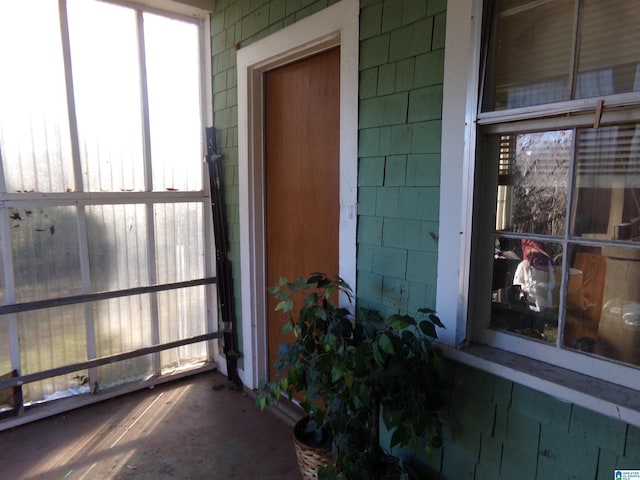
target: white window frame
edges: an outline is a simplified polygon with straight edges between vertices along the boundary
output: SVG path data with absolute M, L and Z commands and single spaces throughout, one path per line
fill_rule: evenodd
M 454 360 L 525 385 L 558 398 L 590 409 L 633 425 L 640 426 L 640 369 L 562 349 L 486 328 L 487 319 L 474 317 L 474 309 L 470 301 L 471 255 L 476 137 L 478 124 L 491 122 L 496 113 L 477 114 L 483 0 L 460 0 L 448 3 L 445 50 L 442 133 L 438 272 L 436 306 L 447 328 L 440 336 L 445 354 Z M 582 100 L 583 108 L 593 124 L 596 99 Z M 514 114 L 525 116 L 537 109 L 563 109 L 561 104 L 521 109 Z M 615 101 L 624 102 L 639 96 L 617 95 Z

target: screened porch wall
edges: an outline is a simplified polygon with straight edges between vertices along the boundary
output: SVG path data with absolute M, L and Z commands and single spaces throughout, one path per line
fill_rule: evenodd
M 211 206 L 203 146 L 204 78 L 201 70 L 205 23 L 191 17 L 166 16 L 131 7 L 90 0 L 35 0 L 31 2 L 5 2 L 0 5 L 0 64 L 13 74 L 0 78 L 0 325 L 0 379 L 6 382 L 5 374 L 33 375 L 93 360 L 205 335 L 213 338 L 218 324 L 214 281 Z M 21 387 L 25 406 L 68 396 L 101 391 L 120 385 L 211 364 L 215 355 L 211 341 L 199 341 L 129 359 L 58 374 L 26 383 Z M 9 388 L 0 389 L 0 412 L 18 409 L 1 402 Z

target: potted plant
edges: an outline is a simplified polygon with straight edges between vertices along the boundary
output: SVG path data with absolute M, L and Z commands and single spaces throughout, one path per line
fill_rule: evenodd
M 379 425 L 380 419 L 391 433 L 390 447 L 411 445 L 416 450 L 424 439 L 429 440 L 428 449 L 440 447 L 442 436 L 440 410 L 443 405 L 440 375 L 441 353 L 432 343 L 437 338 L 435 326 L 444 326 L 431 309 L 421 309 L 419 319 L 406 315 L 395 314 L 385 318 L 376 310 L 359 309 L 355 315 L 337 304 L 340 294 L 350 303 L 354 297 L 350 288 L 340 277 L 332 279 L 319 272 L 290 284 L 285 278 L 269 290 L 278 301 L 276 310 L 288 315 L 283 331 L 284 335 L 294 334 L 294 342 L 280 345 L 277 363 L 278 380 L 261 383 L 256 402 L 260 409 L 270 408 L 283 398 L 298 402 L 307 415 L 302 424 L 295 425 L 303 439 L 330 447 L 331 457 L 327 464 L 318 467 L 318 479 L 350 479 L 401 478 L 383 475 L 389 458 L 380 448 Z

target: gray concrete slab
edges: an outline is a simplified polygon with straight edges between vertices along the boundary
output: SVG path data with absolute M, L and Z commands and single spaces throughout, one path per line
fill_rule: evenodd
M 210 479 L 300 480 L 301 476 L 298 469 L 291 437 L 291 427 L 270 412 L 261 413 L 254 406 L 253 398 L 245 393 L 226 388 L 226 377 L 216 374 L 204 373 L 119 397 L 5 431 L 0 433 L 0 478 L 19 480 L 53 479 L 84 480 L 119 479 L 125 480 Z

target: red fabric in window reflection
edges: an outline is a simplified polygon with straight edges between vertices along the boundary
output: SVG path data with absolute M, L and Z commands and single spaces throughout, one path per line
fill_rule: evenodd
M 547 267 L 550 261 L 550 257 L 548 253 L 545 252 L 541 242 L 535 240 L 525 239 L 521 239 L 521 246 L 523 254 L 523 259 L 527 260 L 531 267 Z

